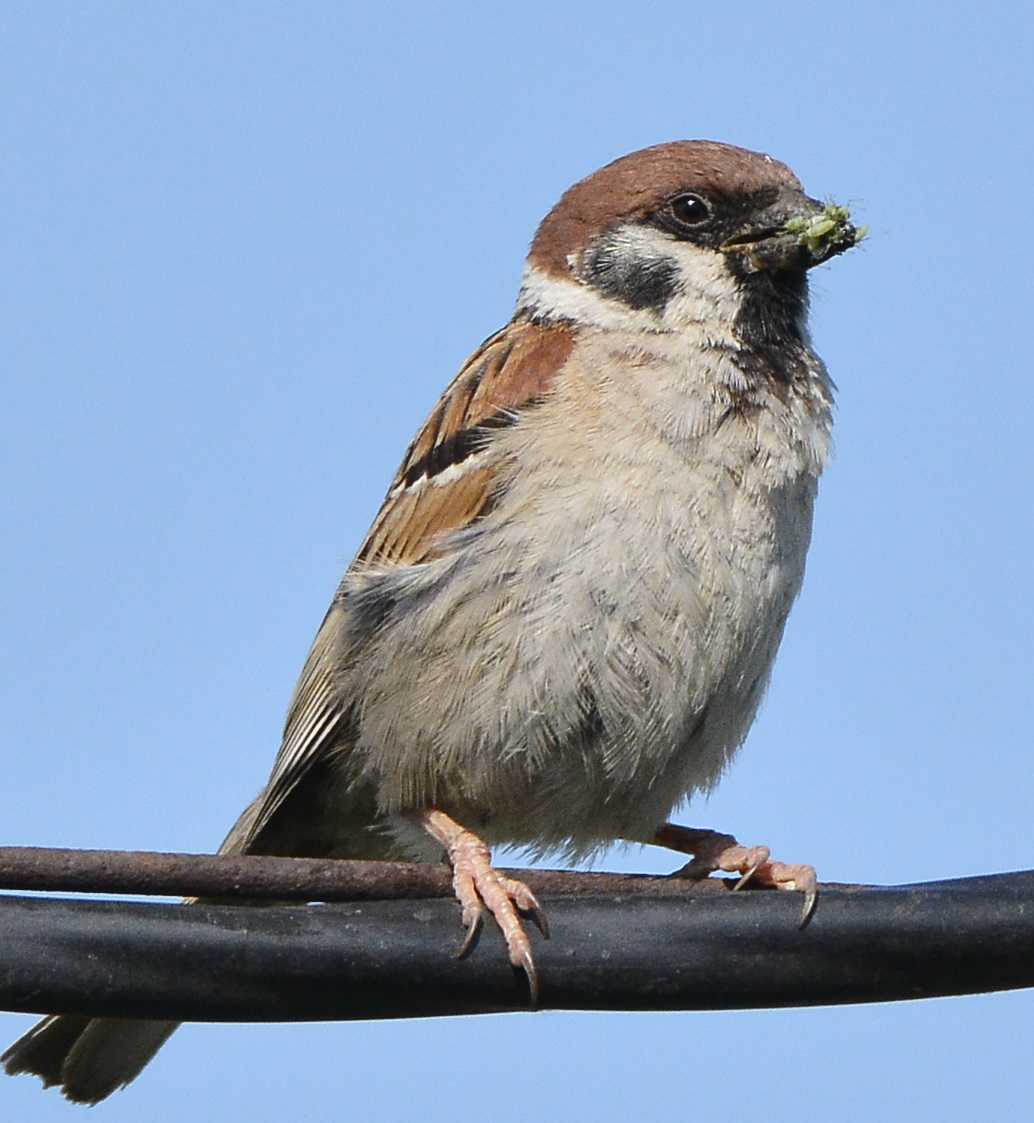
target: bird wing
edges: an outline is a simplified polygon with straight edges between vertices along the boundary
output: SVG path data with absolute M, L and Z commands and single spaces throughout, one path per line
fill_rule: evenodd
M 467 527 L 491 508 L 499 461 L 491 455 L 493 435 L 517 420 L 521 410 L 544 398 L 571 352 L 574 337 L 565 325 L 542 325 L 520 318 L 483 342 L 446 389 L 411 444 L 352 566 L 412 566 L 433 559 L 442 536 Z M 339 594 L 325 617 L 303 668 L 288 711 L 282 742 L 266 788 L 240 819 L 223 848 L 245 851 L 314 763 L 342 744 L 351 719 L 351 702 L 337 686 L 336 656 L 347 643 L 348 616 L 343 598 Z
M 357 563 L 415 565 L 434 555 L 437 538 L 468 525 L 485 512 L 491 502 L 497 466 L 490 457 L 493 433 L 516 422 L 521 410 L 545 396 L 574 344 L 570 331 L 558 326 L 548 327 L 524 320 L 514 321 L 483 343 L 447 388 L 408 449 L 380 511 L 358 553 Z

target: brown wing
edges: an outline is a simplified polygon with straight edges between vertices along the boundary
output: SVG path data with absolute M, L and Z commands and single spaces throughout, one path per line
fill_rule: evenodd
M 356 561 L 380 564 L 416 564 L 433 555 L 436 541 L 441 535 L 464 527 L 486 511 L 491 501 L 495 472 L 489 453 L 492 431 L 513 424 L 522 408 L 545 396 L 574 345 L 570 330 L 561 326 L 548 327 L 519 319 L 492 336 L 473 354 L 444 393 L 408 450 L 382 507 L 358 553 Z
M 515 321 L 489 339 L 474 353 L 451 383 L 410 446 L 381 509 L 358 554 L 357 563 L 412 565 L 431 558 L 440 535 L 466 526 L 489 508 L 496 468 L 490 454 L 492 432 L 515 422 L 520 409 L 545 396 L 574 345 L 570 332 L 564 327 L 543 327 L 528 321 Z M 246 851 L 315 762 L 340 745 L 348 723 L 349 701 L 335 688 L 335 661 L 343 631 L 348 627 L 346 607 L 336 600 L 325 618 L 306 661 L 290 705 L 282 742 L 266 788 L 244 813 L 222 847 L 227 852 Z

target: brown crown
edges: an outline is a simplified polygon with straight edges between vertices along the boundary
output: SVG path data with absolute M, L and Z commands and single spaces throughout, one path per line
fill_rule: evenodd
M 787 166 L 764 154 L 713 141 L 696 140 L 670 142 L 643 149 L 617 159 L 570 187 L 538 227 L 529 255 L 530 263 L 547 272 L 561 275 L 569 273 L 568 256 L 587 246 L 592 237 L 620 220 L 640 218 L 657 209 L 666 199 L 681 191 L 732 194 L 752 192 L 764 187 L 801 188 L 798 179 Z

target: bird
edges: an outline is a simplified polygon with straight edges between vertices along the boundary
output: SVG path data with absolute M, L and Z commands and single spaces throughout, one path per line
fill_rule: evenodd
M 766 688 L 791 606 L 801 589 L 818 481 L 830 451 L 834 386 L 808 334 L 808 271 L 858 243 L 864 234 L 843 207 L 809 197 L 790 167 L 765 154 L 710 140 L 678 140 L 626 154 L 572 185 L 542 221 L 530 245 L 513 317 L 466 360 L 407 449 L 378 514 L 338 587 L 300 674 L 269 780 L 229 832 L 221 853 L 450 861 L 469 954 L 487 912 L 502 930 L 509 958 L 536 998 L 540 986 L 526 920 L 547 928 L 542 908 L 527 886 L 492 866 L 491 846 L 508 845 L 583 861 L 615 841 L 655 843 L 693 856 L 678 873 L 691 878 L 722 870 L 815 900 L 815 870 L 772 860 L 767 846 L 741 846 L 733 836 L 670 822 L 678 804 L 713 787 L 746 737 Z M 34 1073 L 76 1102 L 94 1104 L 134 1079 L 177 1026 L 173 1023 L 53 1015 L 42 1020 L 2 1055 L 8 1073 Z

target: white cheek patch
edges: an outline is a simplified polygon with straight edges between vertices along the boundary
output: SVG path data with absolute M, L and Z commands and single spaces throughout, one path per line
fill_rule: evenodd
M 547 274 L 529 264 L 525 268 L 517 303 L 517 311 L 553 319 L 566 319 L 583 326 L 612 330 L 659 332 L 667 331 L 654 313 L 630 308 L 618 301 L 605 297 L 595 289 L 573 278 L 559 278 Z
M 672 239 L 659 230 L 639 224 L 630 224 L 613 231 L 594 247 L 570 259 L 571 277 L 554 277 L 530 265 L 525 268 L 517 309 L 535 314 L 569 319 L 585 326 L 652 333 L 680 332 L 692 328 L 714 328 L 719 335 L 727 335 L 744 303 L 744 294 L 721 253 Z M 613 281 L 616 290 L 623 276 L 637 279 L 663 276 L 670 294 L 654 306 L 634 308 L 627 300 L 605 292 L 606 285 Z M 592 268 L 599 281 L 591 285 L 578 276 Z M 599 259 L 605 254 L 605 266 L 613 262 L 613 270 L 601 269 Z

